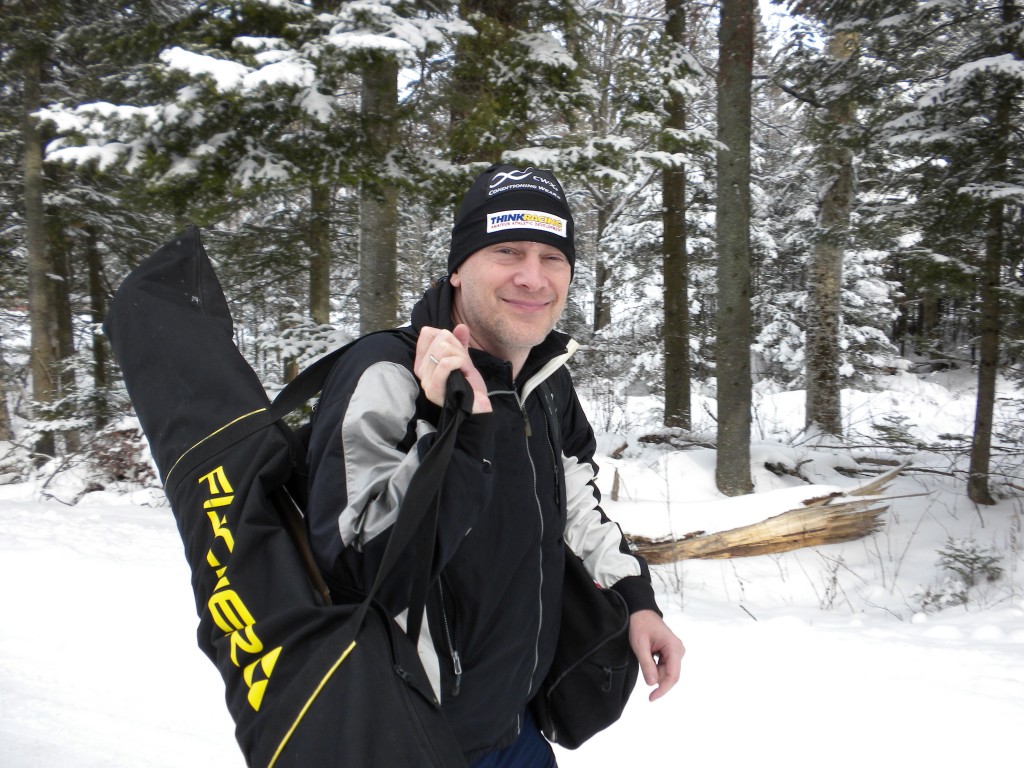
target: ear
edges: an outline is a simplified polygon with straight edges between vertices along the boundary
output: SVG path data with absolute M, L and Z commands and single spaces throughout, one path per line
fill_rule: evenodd
M 452 286 L 456 288 L 461 288 L 461 278 L 459 274 L 458 269 L 449 275 L 449 281 Z

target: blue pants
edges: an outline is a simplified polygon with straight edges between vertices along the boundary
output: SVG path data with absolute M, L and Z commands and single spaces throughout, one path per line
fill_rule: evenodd
M 528 709 L 525 714 L 523 726 L 515 742 L 509 746 L 487 754 L 472 764 L 471 768 L 558 768 L 551 746 L 543 736 Z

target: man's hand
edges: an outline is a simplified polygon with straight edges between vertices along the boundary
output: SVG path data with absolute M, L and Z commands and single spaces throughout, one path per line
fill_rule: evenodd
M 681 663 L 685 650 L 682 642 L 669 628 L 658 614 L 652 610 L 641 610 L 630 615 L 629 637 L 631 646 L 639 661 L 642 676 L 649 686 L 657 686 L 648 699 L 653 702 L 667 693 L 679 679 Z
M 471 361 L 469 353 L 470 330 L 466 325 L 462 324 L 455 327 L 453 331 L 427 327 L 420 329 L 413 368 L 429 401 L 443 407 L 448 378 L 453 370 L 461 370 L 474 394 L 472 413 L 490 413 L 492 408 L 483 379 Z

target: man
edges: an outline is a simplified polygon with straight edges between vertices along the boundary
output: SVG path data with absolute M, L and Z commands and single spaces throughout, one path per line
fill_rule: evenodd
M 473 414 L 462 424 L 443 486 L 435 563 L 438 580 L 429 593 L 419 652 L 446 714 L 471 766 L 554 766 L 553 753 L 530 718 L 527 705 L 548 670 L 556 643 L 565 545 L 582 557 L 597 583 L 621 592 L 631 610 L 630 641 L 655 701 L 676 683 L 684 648 L 658 613 L 646 563 L 630 553 L 619 528 L 602 513 L 595 483 L 594 438 L 564 365 L 577 345 L 554 328 L 565 305 L 575 263 L 574 224 L 562 187 L 550 171 L 499 165 L 481 173 L 463 199 L 453 229 L 447 278 L 426 292 L 411 314 L 416 345 L 397 334 L 375 334 L 359 342 L 332 372 L 318 406 L 310 448 L 310 528 L 319 567 L 337 580 L 366 588 L 372 581 L 408 480 L 433 438 L 450 374 L 460 370 L 474 391 Z M 399 576 L 382 599 L 403 621 L 406 605 Z

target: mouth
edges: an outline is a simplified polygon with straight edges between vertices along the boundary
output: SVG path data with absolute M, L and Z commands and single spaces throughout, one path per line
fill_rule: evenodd
M 503 298 L 502 301 L 515 310 L 527 313 L 540 312 L 544 311 L 551 305 L 550 301 L 527 300 Z

